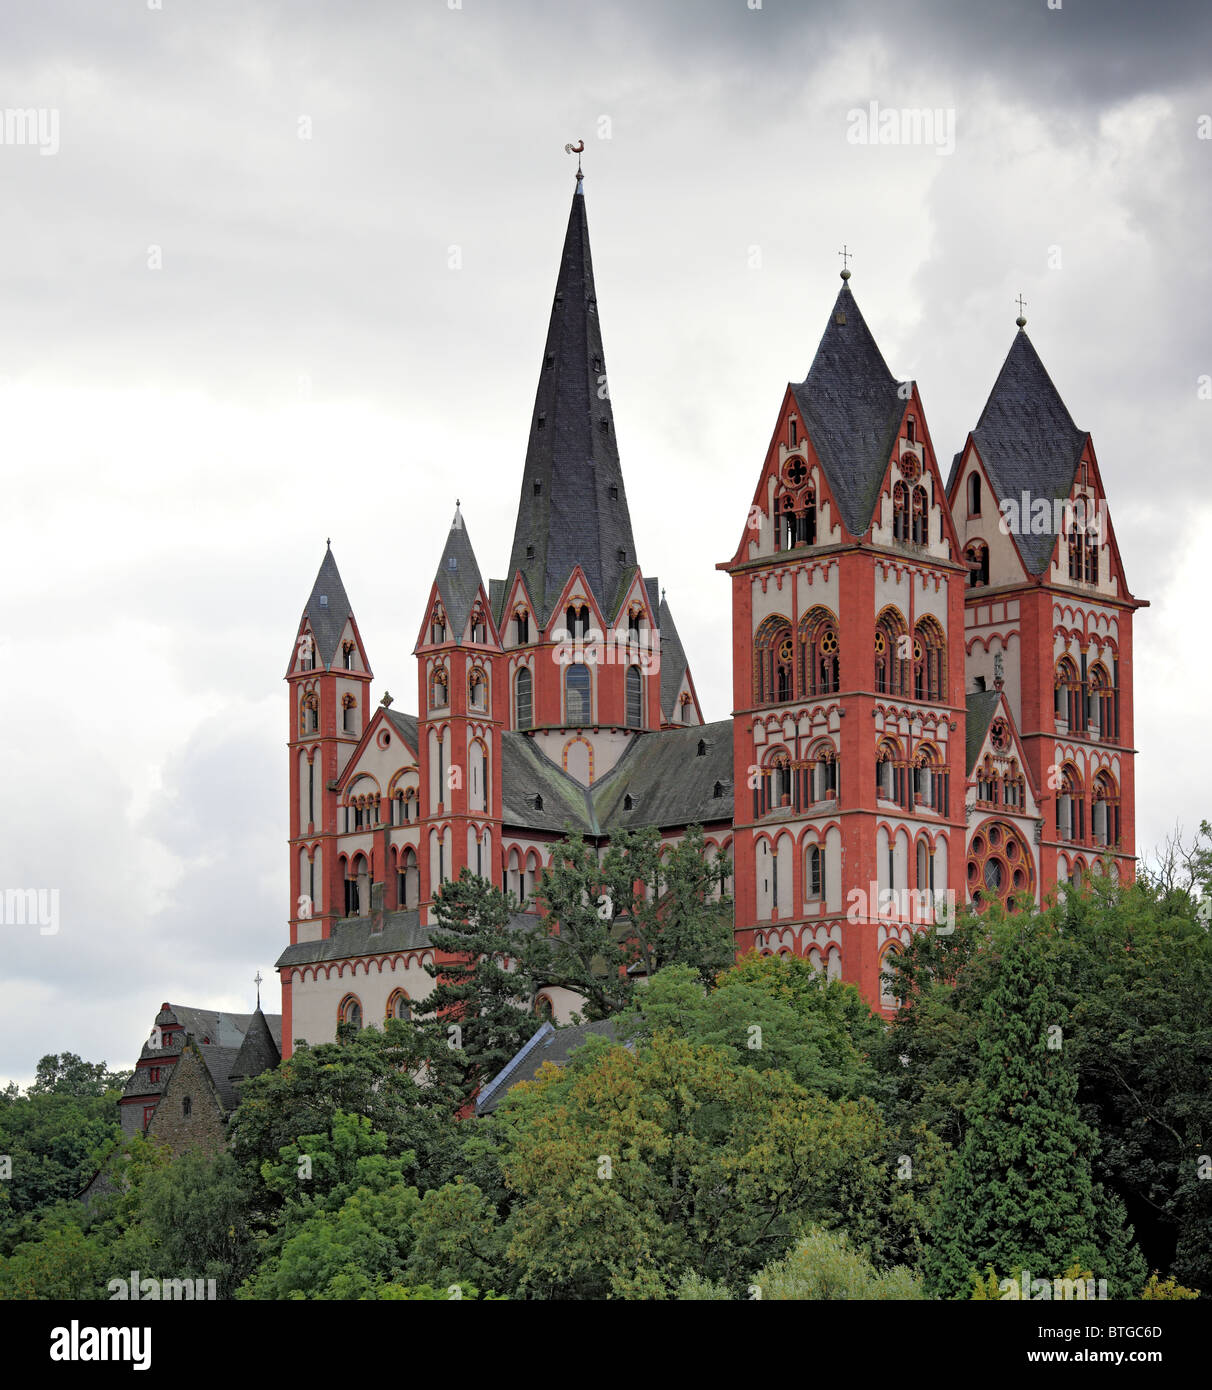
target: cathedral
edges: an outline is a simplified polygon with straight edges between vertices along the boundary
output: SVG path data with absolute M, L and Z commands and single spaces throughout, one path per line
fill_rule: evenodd
M 417 714 L 398 713 L 389 694 L 372 702 L 370 657 L 331 549 L 324 555 L 296 634 L 289 664 L 290 941 L 277 962 L 282 991 L 282 1047 L 332 1040 L 340 1021 L 365 1025 L 422 1011 L 435 953 L 428 937 L 435 892 L 465 867 L 509 891 L 524 923 L 556 844 L 571 829 L 602 846 L 620 829 L 656 826 L 668 843 L 701 825 L 710 853 L 730 860 L 737 951 L 803 955 L 830 977 L 853 982 L 876 1009 L 895 1008 L 883 964 L 920 930 L 949 931 L 958 904 L 1034 900 L 1100 871 L 1126 881 L 1134 874 L 1132 616 L 1143 604 L 1127 588 L 1091 435 L 1075 426 L 1020 319 L 982 412 L 943 476 L 916 383 L 891 373 L 850 290 L 848 269 L 805 379 L 784 388 L 734 553 L 716 566 L 731 577 L 733 708 L 729 718 L 706 720 L 669 605 L 636 554 L 606 372 L 581 175 L 578 171 L 540 369 L 506 579 L 483 580 L 463 511 L 456 506 L 417 632 Z M 578 997 L 553 989 L 536 997 L 535 1011 L 560 1024 L 577 1011 Z

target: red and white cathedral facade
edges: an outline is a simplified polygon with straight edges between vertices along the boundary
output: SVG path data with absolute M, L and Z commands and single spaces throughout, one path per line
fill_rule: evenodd
M 1021 322 L 976 425 L 943 475 L 916 383 L 892 376 L 844 279 L 806 379 L 785 388 L 735 553 L 719 566 L 732 579 L 732 717 L 707 723 L 669 607 L 636 558 L 604 361 L 582 183 L 578 176 L 556 285 L 525 461 L 508 578 L 484 582 L 461 511 L 457 508 L 416 633 L 416 716 L 372 700 L 370 659 L 331 551 L 326 553 L 299 625 L 289 665 L 290 943 L 280 956 L 284 1056 L 295 1040 L 330 1041 L 341 1019 L 366 1024 L 423 1010 L 434 953 L 428 934 L 434 892 L 465 867 L 513 893 L 520 914 L 536 912 L 535 887 L 567 829 L 603 845 L 617 829 L 656 825 L 668 842 L 701 824 L 711 853 L 731 858 L 737 949 L 806 956 L 830 976 L 855 983 L 875 1007 L 892 1008 L 881 967 L 917 931 L 944 927 L 959 904 L 1033 899 L 1105 868 L 1125 881 L 1134 874 L 1132 616 L 1141 605 L 1126 584 L 1091 436 L 1075 427 Z M 563 1022 L 579 1002 L 561 991 L 542 991 L 534 1007 Z

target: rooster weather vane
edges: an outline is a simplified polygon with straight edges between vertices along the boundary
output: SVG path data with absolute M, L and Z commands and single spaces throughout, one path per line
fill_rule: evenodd
M 585 147 L 584 139 L 580 139 L 575 145 L 571 143 L 566 143 L 564 147 L 566 153 L 576 154 L 578 158 L 578 178 L 582 177 L 581 162 L 581 155 Z

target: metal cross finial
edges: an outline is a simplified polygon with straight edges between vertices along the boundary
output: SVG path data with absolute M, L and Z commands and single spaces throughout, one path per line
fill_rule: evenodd
M 329 536 L 326 540 L 326 545 L 330 550 L 331 546 L 331 539 Z
M 1026 321 L 1023 311 L 1025 306 L 1025 301 L 1020 291 L 1016 301 L 1019 309 L 1019 316 L 1015 323 L 1020 329 L 1025 327 Z
M 840 277 L 846 282 L 850 277 L 851 273 L 848 268 L 848 261 L 854 254 L 849 252 L 846 244 L 844 243 L 842 250 L 836 253 L 843 257 L 843 270 Z
M 259 969 L 254 979 L 254 982 L 257 988 L 257 1008 L 260 1009 L 260 986 L 263 981 Z

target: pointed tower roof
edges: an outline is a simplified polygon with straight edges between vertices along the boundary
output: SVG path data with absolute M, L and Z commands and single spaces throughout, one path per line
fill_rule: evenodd
M 252 1015 L 242 1042 L 232 1063 L 228 1078 L 233 1082 L 257 1076 L 264 1071 L 278 1066 L 282 1058 L 263 1011 L 258 1007 Z
M 606 388 L 605 367 L 582 184 L 579 176 L 567 227 L 530 432 L 510 564 L 510 576 L 521 570 L 543 625 L 575 564 L 580 564 L 600 606 L 614 597 L 626 571 L 636 564 L 635 547 L 617 448 L 611 404 Z
M 1089 436 L 1076 426 L 1023 327 L 1019 328 L 972 436 L 997 498 L 1018 500 L 1024 491 L 1032 498 L 1065 499 L 1071 492 L 1078 463 Z M 1039 574 L 1048 569 L 1057 537 L 1051 528 L 1038 535 L 1025 529 L 1015 537 L 1024 562 L 1031 573 Z
M 804 416 L 804 425 L 824 469 L 845 526 L 852 535 L 863 536 L 871 521 L 907 400 L 898 393 L 899 384 L 889 370 L 847 284 L 843 283 L 806 379 L 791 388 Z
M 330 547 L 326 552 L 302 616 L 309 620 L 316 642 L 318 662 L 326 669 L 332 666 L 343 631 L 353 613 Z
M 454 640 L 461 640 L 476 596 L 483 584 L 478 565 L 458 502 L 434 581 L 443 602 Z
M 661 659 L 660 676 L 662 712 L 666 721 L 672 721 L 676 712 L 675 708 L 679 691 L 688 666 L 688 661 L 667 601 L 663 595 L 660 601 L 658 622 L 661 638 Z

